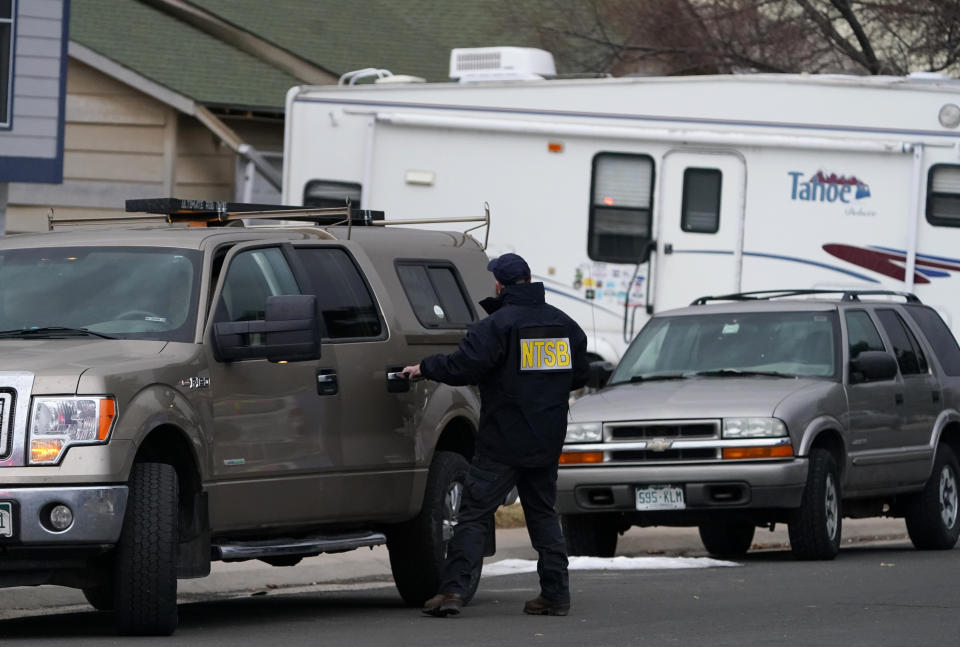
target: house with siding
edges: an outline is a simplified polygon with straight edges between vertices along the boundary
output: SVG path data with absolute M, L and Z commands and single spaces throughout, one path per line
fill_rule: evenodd
M 62 148 L 62 177 L 39 182 L 10 181 L 7 213 L 7 232 L 45 230 L 51 208 L 58 219 L 120 216 L 127 197 L 173 197 L 278 203 L 285 93 L 294 85 L 336 83 L 341 74 L 363 67 L 385 68 L 433 81 L 446 81 L 449 52 L 453 47 L 501 44 L 530 45 L 532 37 L 512 33 L 503 0 L 477 0 L 473 2 L 364 0 L 263 2 L 259 0 L 78 0 L 62 14 L 69 21 Z M 68 0 L 5 0 L 19 4 L 68 4 Z

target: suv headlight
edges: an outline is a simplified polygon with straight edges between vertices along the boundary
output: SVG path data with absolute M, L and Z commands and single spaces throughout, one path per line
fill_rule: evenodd
M 724 418 L 722 434 L 723 438 L 756 438 L 779 437 L 787 436 L 787 430 L 785 424 L 777 418 L 752 418 Z
M 602 441 L 602 424 L 598 422 L 591 423 L 567 423 L 565 443 L 596 442 Z
M 107 443 L 116 415 L 116 403 L 112 397 L 82 396 L 78 397 L 34 397 L 30 421 L 30 464 L 53 464 L 59 461 L 64 452 L 72 445 L 91 445 Z

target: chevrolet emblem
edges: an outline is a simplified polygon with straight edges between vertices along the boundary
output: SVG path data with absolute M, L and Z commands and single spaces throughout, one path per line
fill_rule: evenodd
M 662 438 L 656 438 L 646 442 L 646 449 L 656 452 L 662 452 L 671 448 L 673 444 L 673 440 Z

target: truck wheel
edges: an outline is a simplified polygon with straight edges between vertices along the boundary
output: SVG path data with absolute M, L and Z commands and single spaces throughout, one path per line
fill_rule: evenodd
M 712 555 L 719 557 L 737 557 L 746 554 L 751 547 L 756 528 L 753 523 L 741 521 L 728 521 L 726 522 L 710 522 L 699 525 L 699 535 L 706 550 Z
M 906 511 L 906 525 L 910 539 L 917 549 L 928 550 L 938 550 L 953 549 L 960 535 L 960 524 L 958 518 L 958 463 L 956 455 L 948 445 L 941 444 L 937 450 L 932 473 L 923 490 L 912 497 Z
M 457 521 L 469 464 L 465 457 L 455 452 L 437 451 L 434 457 L 429 470 L 423 505 L 420 514 L 412 520 L 396 526 L 388 532 L 388 548 L 393 576 L 398 590 L 403 600 L 410 606 L 422 606 L 425 601 L 437 593 L 447 546 L 452 537 Z M 482 563 L 471 576 L 468 587 L 463 596 L 465 602 L 469 602 L 475 594 L 480 578 Z
M 830 560 L 836 557 L 840 545 L 842 526 L 840 491 L 837 463 L 832 454 L 824 448 L 815 448 L 810 453 L 807 481 L 799 509 L 789 511 L 788 527 L 792 553 L 797 559 L 816 560 Z
M 176 628 L 178 620 L 176 599 L 177 591 L 176 573 L 178 537 L 178 484 L 176 470 L 171 465 L 155 463 L 139 463 L 134 465 L 130 475 L 128 500 L 120 539 L 117 546 L 115 559 L 114 602 L 116 627 L 121 634 L 136 635 L 170 635 Z
M 573 514 L 561 516 L 562 528 L 569 556 L 578 556 L 613 557 L 615 552 L 619 532 L 618 521 L 616 515 L 600 514 Z

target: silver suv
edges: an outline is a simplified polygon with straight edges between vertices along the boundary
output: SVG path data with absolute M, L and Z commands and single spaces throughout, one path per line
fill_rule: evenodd
M 436 592 L 438 569 L 454 524 L 478 422 L 479 398 L 474 389 L 405 380 L 399 370 L 429 353 L 452 351 L 477 315 L 477 301 L 494 292 L 484 251 L 472 237 L 459 233 L 377 227 L 373 215 L 356 221 L 351 211 L 282 212 L 281 218 L 311 220 L 291 227 L 244 227 L 243 218 L 267 218 L 241 205 L 160 200 L 133 207 L 167 213 L 152 227 L 78 229 L 0 239 L 0 563 L 0 586 L 58 584 L 80 587 L 94 608 L 111 609 L 121 632 L 165 634 L 177 627 L 176 578 L 205 576 L 213 560 L 256 560 L 287 567 L 307 556 L 387 543 L 398 590 L 406 602 L 417 606 Z M 317 226 L 314 220 L 329 223 L 350 217 L 345 226 Z
M 612 556 L 619 533 L 635 525 L 698 526 L 705 548 L 714 555 L 735 556 L 749 551 L 756 528 L 787 523 L 793 555 L 807 559 L 832 559 L 839 551 L 842 517 L 904 516 L 911 540 L 920 549 L 952 549 L 960 533 L 958 518 L 958 458 L 960 449 L 960 348 L 940 316 L 910 293 L 783 290 L 701 298 L 689 307 L 655 315 L 637 336 L 612 374 L 594 365 L 594 383 L 610 375 L 605 387 L 576 401 L 571 408 L 559 479 L 559 506 L 571 554 Z

